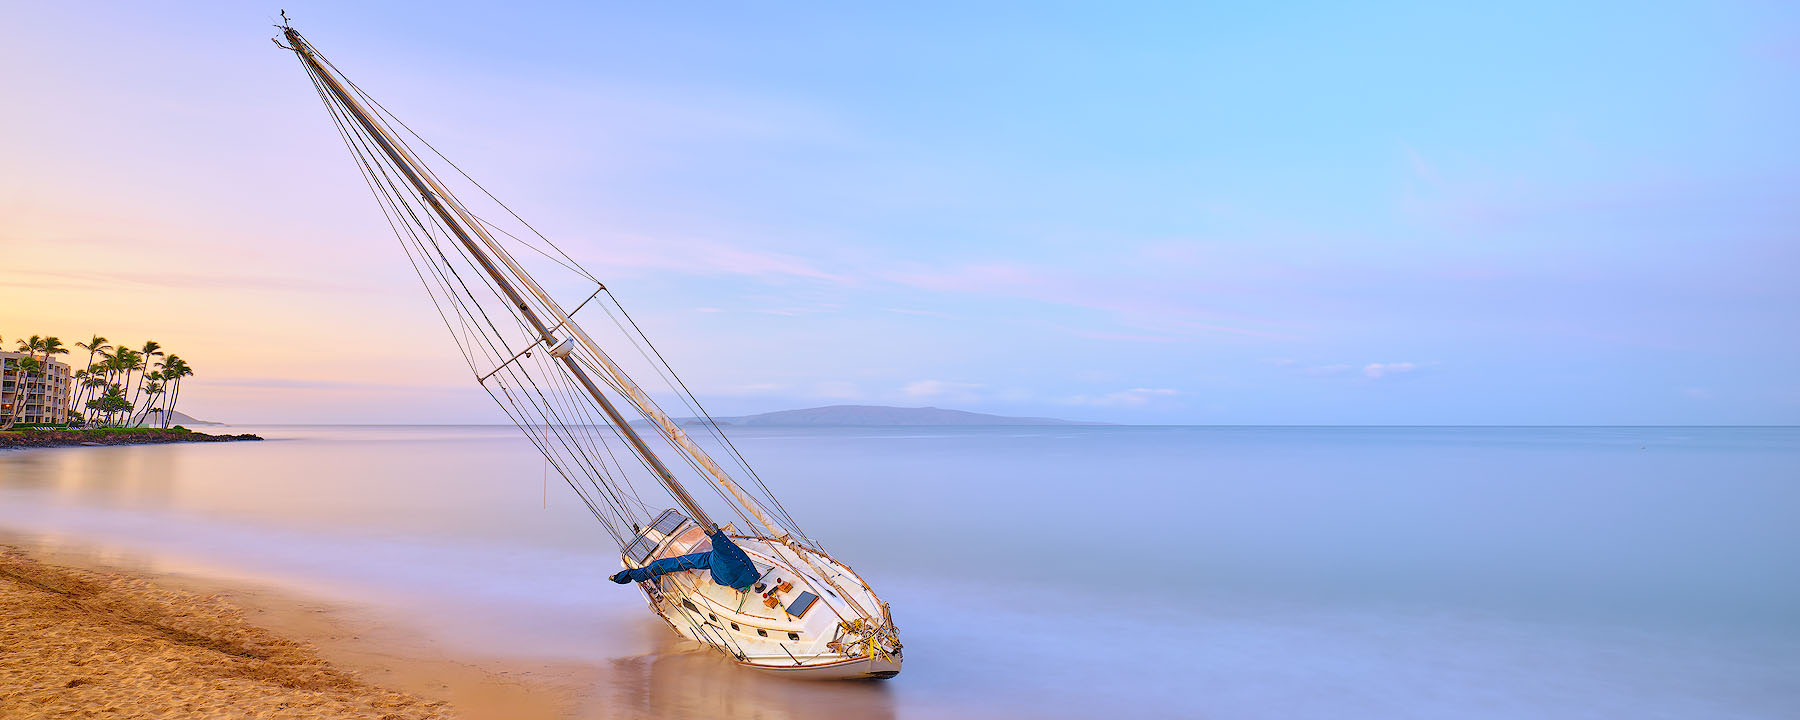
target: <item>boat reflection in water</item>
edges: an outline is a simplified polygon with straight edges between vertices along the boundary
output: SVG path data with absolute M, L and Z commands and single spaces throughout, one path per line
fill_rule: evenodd
M 772 680 L 759 673 L 747 673 L 719 653 L 694 650 L 693 644 L 665 635 L 668 644 L 654 654 L 615 660 L 608 669 L 607 688 L 590 699 L 592 716 L 617 716 L 660 719 L 691 718 L 756 718 L 760 720 L 806 720 L 816 718 L 853 718 L 872 720 L 890 720 L 896 717 L 890 684 L 884 683 L 827 683 Z

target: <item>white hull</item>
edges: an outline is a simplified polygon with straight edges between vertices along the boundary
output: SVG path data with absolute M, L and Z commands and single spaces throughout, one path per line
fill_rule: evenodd
M 902 664 L 901 648 L 884 604 L 854 571 L 825 554 L 759 538 L 733 534 L 733 538 L 752 560 L 760 573 L 757 592 L 742 593 L 713 583 L 705 571 L 675 572 L 641 585 L 649 604 L 678 634 L 723 652 L 740 666 L 790 677 L 814 679 L 876 679 L 897 676 Z M 686 522 L 666 536 L 656 533 L 647 536 L 657 545 L 638 565 L 711 547 L 698 527 Z M 864 608 L 882 618 L 879 632 L 864 631 L 872 626 L 856 608 Z

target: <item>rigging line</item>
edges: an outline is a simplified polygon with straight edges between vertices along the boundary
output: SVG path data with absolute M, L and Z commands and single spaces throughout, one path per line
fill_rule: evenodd
M 609 298 L 656 357 L 680 386 L 680 390 L 693 400 L 693 406 L 706 421 L 713 434 L 727 446 L 740 465 L 752 476 L 767 497 L 776 504 L 776 509 L 796 535 L 811 541 L 785 508 L 731 441 L 728 434 L 718 427 L 716 420 L 710 415 L 656 346 L 647 336 L 636 321 L 617 299 L 615 294 L 603 287 Z
M 559 472 L 575 491 L 590 507 L 590 512 L 605 525 L 619 542 L 623 543 L 623 537 L 602 514 L 585 491 L 575 482 L 564 461 L 562 453 L 552 446 L 550 431 L 557 426 L 548 422 L 539 423 L 530 419 L 506 382 L 503 378 L 496 380 L 501 392 L 518 411 L 518 418 L 511 418 L 538 446 L 540 453 L 555 464 Z M 526 401 L 525 406 L 531 406 L 542 417 L 542 407 Z M 492 395 L 493 390 L 483 383 L 484 388 Z M 578 457 L 571 456 L 568 460 L 579 461 Z
M 562 434 L 566 434 L 582 458 L 588 468 L 588 480 L 596 490 L 610 496 L 615 515 L 623 522 L 628 522 L 624 516 L 629 512 L 629 507 L 619 495 L 619 491 L 610 480 L 603 461 L 598 461 L 591 445 L 582 443 L 583 435 L 575 429 L 585 427 L 578 422 L 573 424 L 565 422 L 560 429 Z M 562 405 L 560 414 L 577 421 L 584 419 L 577 413 L 582 406 L 571 393 L 559 392 L 559 386 L 552 383 L 548 402 Z M 546 378 L 558 379 L 562 378 L 545 358 L 536 357 L 540 370 Z M 543 391 L 533 382 L 534 391 L 543 397 Z
M 474 215 L 447 184 L 435 172 L 432 168 L 418 159 L 418 155 L 405 140 L 404 136 L 394 130 L 393 126 L 378 115 L 371 119 L 388 131 L 388 136 L 397 142 L 415 168 L 434 183 L 433 188 L 437 193 L 441 195 L 452 211 L 461 216 L 466 215 L 473 217 Z M 506 249 L 496 241 L 491 241 L 491 236 L 487 236 L 481 232 L 479 227 L 470 227 L 489 245 L 488 249 L 510 267 L 518 263 Z M 530 304 L 537 310 L 546 314 L 553 315 L 559 314 L 552 310 L 549 300 L 536 297 L 534 293 L 522 299 L 526 303 Z M 365 93 L 344 75 L 341 70 L 332 65 L 333 70 L 337 70 L 338 75 L 347 83 L 358 96 L 372 104 L 379 107 L 379 101 Z M 572 268 L 570 269 L 598 284 L 598 280 L 582 270 Z M 404 127 L 404 123 L 388 112 L 389 117 Z M 412 134 L 423 142 L 424 138 Z M 330 61 L 325 58 L 325 62 L 329 65 Z
M 585 446 L 602 474 L 593 479 L 595 486 L 603 488 L 614 499 L 621 517 L 630 516 L 630 521 L 634 522 L 641 518 L 647 520 L 650 513 L 640 497 L 635 494 L 635 488 L 630 488 L 623 475 L 613 473 L 606 464 L 606 455 L 594 448 L 600 438 L 595 428 L 591 425 L 582 425 L 578 438 Z M 573 398 L 572 388 L 565 388 Z M 578 411 L 582 407 L 577 405 Z
M 548 437 L 545 437 L 541 431 L 533 432 L 532 429 L 528 429 L 528 435 L 531 436 L 534 441 L 538 441 L 541 452 L 547 451 L 552 452 L 549 447 L 550 443 Z M 547 460 L 551 460 L 555 461 L 559 474 L 563 475 L 566 481 L 571 480 L 569 472 L 563 461 L 558 460 L 547 455 Z M 586 498 L 585 493 L 581 492 L 579 487 L 576 488 L 578 494 L 583 495 L 584 501 L 591 504 L 591 499 Z M 461 302 L 459 299 L 457 303 L 459 310 L 458 314 L 459 318 L 465 316 L 461 308 Z M 611 523 L 607 522 L 609 532 L 614 532 L 615 537 L 617 533 L 610 527 Z M 434 270 L 434 275 L 436 270 L 436 262 L 432 263 Z M 571 451 L 571 457 L 579 454 Z M 409 257 L 409 261 L 411 261 L 411 254 L 409 249 L 408 253 Z M 612 503 L 615 507 L 620 505 L 618 502 Z M 590 508 L 591 512 L 597 512 L 595 508 Z M 598 518 L 604 521 L 606 518 Z M 621 522 L 623 522 L 623 518 L 621 516 Z M 462 324 L 466 327 L 466 323 Z M 512 413 L 508 413 L 510 417 Z M 549 419 L 547 415 L 545 419 Z M 614 514 L 617 514 L 616 509 Z M 508 394 L 510 398 L 510 393 L 508 393 Z M 427 287 L 429 293 L 429 286 L 428 288 Z M 470 298 L 472 301 L 473 297 Z M 452 270 L 454 272 L 453 267 Z
M 669 388 L 687 407 L 689 411 L 705 417 L 707 422 L 706 426 L 711 434 L 723 444 L 729 446 L 738 463 L 755 479 L 758 485 L 769 498 L 779 506 L 779 501 L 755 472 L 742 457 L 709 414 L 705 412 L 703 407 L 696 407 L 699 402 L 680 379 L 678 373 L 669 365 L 660 352 L 641 330 L 633 320 L 631 324 L 637 331 L 637 335 L 643 338 L 644 342 L 656 355 L 657 360 L 661 360 L 661 368 L 655 360 L 651 360 L 650 356 L 625 327 L 603 304 L 602 309 L 644 358 L 657 372 L 659 376 Z M 790 532 L 803 539 L 808 539 L 804 532 L 786 511 L 783 507 L 778 513 L 763 503 L 762 499 L 752 496 L 748 498 L 762 509 L 783 518 L 788 525 Z M 630 321 L 629 315 L 618 302 L 614 294 L 607 290 L 608 297 Z M 663 374 L 663 368 L 667 368 L 668 374 Z M 674 376 L 674 382 L 670 382 L 670 376 Z M 680 390 L 676 388 L 676 383 L 680 383 Z
M 353 83 L 346 77 L 344 75 L 341 70 L 338 70 L 335 65 L 332 65 L 332 69 L 336 72 L 339 77 L 343 77 L 346 82 L 351 84 L 357 93 L 365 99 L 378 106 L 379 106 L 379 102 L 368 96 L 359 89 L 361 88 L 355 88 Z M 456 203 L 457 207 L 461 208 L 461 203 L 456 200 L 453 193 L 451 193 L 447 190 L 443 190 L 443 194 L 447 195 L 450 202 Z M 465 293 L 467 291 L 467 287 L 465 282 L 461 278 L 461 274 L 453 268 L 449 268 L 453 274 L 458 278 L 458 282 L 463 285 Z M 715 486 L 715 492 L 719 493 L 724 500 L 735 508 L 738 507 L 736 503 L 730 501 L 730 499 L 723 497 L 723 490 Z M 485 309 L 478 306 L 477 309 L 481 311 L 484 320 L 486 320 L 491 328 L 493 322 L 491 318 L 488 318 Z M 749 522 L 748 518 L 743 515 L 742 509 L 739 509 L 737 514 L 739 515 L 740 519 L 744 519 L 747 527 L 752 527 L 755 525 Z M 497 247 L 492 247 L 489 249 L 499 254 L 504 255 L 506 254 L 503 248 Z M 431 175 L 435 178 L 435 173 L 432 173 L 429 167 L 421 167 L 420 169 L 424 172 Z M 694 463 L 693 459 L 687 457 L 685 453 L 683 453 L 684 459 L 688 461 L 690 467 L 693 467 Z M 548 240 L 548 238 L 544 238 L 545 242 L 551 245 L 552 247 L 557 249 L 560 254 L 561 249 L 556 247 L 554 243 Z M 508 306 L 509 313 L 514 314 L 516 321 L 517 319 L 517 315 L 513 308 L 509 304 Z M 402 146 L 405 146 L 406 144 L 403 138 L 397 138 Z M 405 128 L 405 124 L 396 117 L 392 118 L 403 126 Z M 665 439 L 674 444 L 672 438 L 666 437 L 668 433 L 662 433 L 665 435 Z M 330 61 L 321 55 L 321 59 L 324 59 L 327 64 L 330 64 Z M 419 136 L 420 142 L 425 142 L 423 138 Z M 441 247 L 439 247 L 439 254 L 442 255 Z M 699 470 L 696 466 L 694 469 L 698 472 Z M 432 148 L 434 153 L 436 153 L 435 148 Z M 382 108 L 384 113 L 386 108 Z M 411 132 L 409 127 L 407 132 Z M 412 133 L 417 137 L 418 137 L 416 133 Z M 448 162 L 449 162 L 447 158 L 443 158 Z M 457 172 L 461 172 L 460 167 Z M 567 257 L 566 253 L 563 253 L 565 257 Z M 573 258 L 568 258 L 573 262 Z M 599 282 L 596 278 L 594 282 Z M 441 152 L 438 156 L 442 157 Z M 542 237 L 541 232 L 538 236 Z M 486 192 L 484 187 L 482 191 Z M 534 227 L 532 231 L 536 232 Z M 392 117 L 391 113 L 387 114 Z M 474 182 L 472 178 L 470 182 Z M 652 399 L 652 403 L 654 406 L 654 402 Z M 499 202 L 496 197 L 496 202 Z M 529 227 L 528 223 L 525 224 Z M 523 222 L 522 218 L 520 222 Z M 462 248 L 458 249 L 462 251 Z M 491 286 L 489 289 L 492 290 Z M 466 209 L 464 209 L 465 213 Z
M 603 373 L 599 373 L 595 371 L 607 380 L 607 384 L 613 387 L 615 391 L 624 396 L 628 396 L 628 394 L 624 392 L 622 388 L 617 385 L 616 383 L 611 381 L 610 377 Z M 738 506 L 733 502 L 730 499 L 723 496 L 723 492 L 720 488 L 714 487 L 715 492 L 720 493 L 722 500 L 735 508 Z M 740 519 L 744 520 L 747 527 L 754 527 L 754 524 L 749 521 L 748 517 L 744 515 L 742 510 L 738 510 L 737 514 L 739 515 Z M 689 463 L 692 468 L 693 462 L 692 458 L 687 458 L 684 453 L 684 459 Z M 672 439 L 667 437 L 667 433 L 663 433 L 665 436 L 665 440 L 669 441 L 671 445 L 675 445 Z M 508 305 L 509 314 L 510 313 L 514 314 L 516 319 L 516 315 L 510 305 Z M 458 247 L 459 252 L 465 249 Z M 699 468 L 695 467 L 696 472 L 699 472 Z M 460 273 L 456 273 L 459 277 L 459 283 L 460 281 Z M 493 320 L 489 319 L 488 322 L 491 324 Z M 591 366 L 590 364 L 590 369 L 594 369 Z M 660 427 L 658 432 L 661 432 Z M 642 457 L 640 460 L 644 460 Z M 452 270 L 453 274 L 454 270 Z M 653 405 L 654 401 L 652 401 Z M 441 255 L 441 248 L 440 253 Z
M 651 426 L 655 429 L 660 437 L 672 447 L 676 449 L 675 455 L 679 456 L 694 472 L 697 477 L 706 478 L 709 474 L 697 464 L 697 460 L 687 453 L 680 451 L 679 445 L 661 423 L 652 422 Z M 708 480 L 701 483 L 712 489 L 728 507 L 732 509 L 739 519 L 744 521 L 744 527 L 753 529 L 760 526 L 745 515 L 746 508 L 728 497 L 725 490 L 719 483 Z M 581 361 L 589 363 L 589 368 L 596 371 L 587 357 L 581 356 Z M 649 398 L 651 405 L 661 412 L 653 398 Z M 640 415 L 644 411 L 640 408 Z
M 347 148 L 357 160 L 364 175 L 365 185 L 374 197 L 398 243 L 407 257 L 410 265 L 426 291 L 447 330 L 451 331 L 452 339 L 456 338 L 455 329 L 449 325 L 448 317 L 438 300 L 431 283 L 426 280 L 410 247 L 402 235 L 401 226 L 395 223 L 393 215 L 389 210 L 389 205 L 392 200 L 382 192 L 378 192 L 373 182 L 374 173 L 368 166 L 367 159 L 351 145 L 347 137 L 342 137 Z M 457 342 L 459 353 L 463 357 L 473 373 L 476 367 L 472 356 L 462 342 Z M 344 127 L 339 123 L 340 136 L 344 135 Z M 334 122 L 338 121 L 338 116 L 332 112 Z M 410 226 L 406 233 L 411 234 Z M 318 88 L 322 96 L 322 88 Z
M 399 133 L 393 131 L 393 127 L 378 115 L 369 119 L 387 131 L 390 138 L 395 141 L 417 171 L 434 183 L 433 190 L 442 191 L 430 193 L 434 195 L 442 194 L 442 199 L 448 204 L 448 209 L 459 213 L 469 213 L 468 209 L 431 168 L 417 159 L 417 154 Z M 322 54 L 316 53 L 316 47 L 315 52 L 358 96 L 372 104 L 379 106 L 379 102 L 364 92 L 327 58 Z M 490 250 L 505 260 L 516 263 L 506 251 L 496 243 Z M 538 310 L 550 310 L 542 301 L 534 297 L 528 297 L 523 299 L 527 304 L 535 303 Z M 518 311 L 503 299 L 509 311 L 516 315 Z M 467 251 L 459 246 L 459 250 Z M 396 116 L 395 121 L 400 122 Z
M 591 398 L 584 400 L 566 373 L 551 373 L 550 376 L 559 382 L 564 396 L 570 399 L 583 423 L 584 432 L 583 436 L 588 442 L 589 451 L 594 452 L 597 446 L 604 449 L 606 457 L 612 457 L 611 449 L 605 442 L 604 435 L 594 429 L 600 424 L 595 416 Z M 649 512 L 621 467 L 615 477 L 608 471 L 609 482 L 617 493 L 626 494 L 618 488 L 620 479 L 624 481 L 626 487 L 630 489 L 628 496 L 634 500 L 648 517 Z M 605 471 L 605 460 L 600 458 L 599 465 Z M 615 468 L 619 466 L 614 457 Z
M 383 114 L 390 118 L 444 161 L 522 224 L 576 267 L 571 269 L 597 283 L 601 282 L 590 273 L 552 241 L 490 192 L 424 138 L 413 130 L 396 115 L 387 110 L 379 101 L 366 93 L 320 53 L 319 57 L 332 67 L 357 94 L 367 100 Z
M 443 255 L 441 247 L 424 222 L 420 220 L 419 215 L 414 209 L 410 200 L 398 203 L 405 208 L 407 214 L 420 229 L 424 231 L 432 246 L 438 249 L 438 256 L 444 260 L 444 268 L 457 277 L 459 285 L 463 287 L 464 292 L 469 294 L 471 300 L 475 299 L 473 294 L 469 291 L 466 283 L 462 281 L 460 275 Z M 397 188 L 391 175 L 387 172 L 387 168 L 392 161 L 390 157 L 388 165 L 377 161 L 376 167 L 381 170 L 383 184 L 394 199 L 416 197 L 415 193 L 403 193 Z M 363 133 L 358 133 L 356 137 L 361 148 L 372 157 L 385 157 L 376 155 L 374 151 L 369 147 Z M 488 324 L 494 331 L 496 336 L 500 335 L 498 328 L 493 326 L 492 320 L 488 318 Z M 434 226 L 442 228 L 438 218 L 433 217 Z M 448 278 L 443 278 L 446 288 L 452 287 L 448 284 Z M 484 310 L 481 315 L 487 320 Z M 420 251 L 424 250 L 422 242 Z
M 545 396 L 543 389 L 530 374 L 521 367 L 508 366 L 508 376 L 522 377 L 526 380 L 522 383 L 515 379 L 522 393 L 528 384 L 531 392 L 542 402 L 532 404 L 539 412 L 546 422 L 550 433 L 577 462 L 586 466 L 586 474 L 590 483 L 604 470 L 596 471 L 593 465 L 593 459 L 581 448 L 577 439 L 568 429 L 569 424 L 551 399 Z M 624 507 L 622 502 L 615 498 L 613 504 L 615 514 L 624 522 L 620 509 Z M 543 359 L 538 358 L 541 367 Z
M 566 263 L 507 230 L 470 211 L 470 215 L 484 225 L 499 232 L 515 241 L 519 244 L 534 251 L 555 263 L 585 278 L 598 284 L 598 280 L 581 268 Z
M 630 455 L 645 469 L 647 473 L 654 477 L 656 473 L 647 460 L 637 453 L 634 446 L 626 440 L 621 430 L 609 422 L 604 425 L 618 441 L 632 451 Z M 613 458 L 615 466 L 620 466 L 620 475 L 626 478 L 627 485 L 633 487 L 633 494 L 642 497 L 635 490 L 631 483 L 629 474 L 625 472 L 621 464 L 613 453 L 610 444 L 605 445 L 608 454 Z M 578 362 L 584 362 L 591 368 L 592 362 L 583 357 L 577 356 Z M 649 510 L 645 506 L 645 515 L 650 515 Z
M 650 459 L 647 457 L 639 457 L 639 462 L 644 463 L 644 467 L 646 470 L 650 470 L 650 472 L 655 473 L 655 469 L 654 471 L 653 468 L 650 468 Z M 576 356 L 576 360 L 579 362 L 584 359 L 580 356 Z M 614 387 L 614 391 L 617 391 L 617 387 Z M 635 445 L 634 447 L 634 455 L 635 453 Z M 648 515 L 648 511 L 646 511 L 646 515 Z M 623 392 L 620 393 L 623 394 Z M 623 441 L 623 439 L 620 440 Z
M 365 185 L 377 200 L 378 205 L 396 238 L 400 243 L 408 258 L 409 262 L 420 280 L 446 328 L 451 330 L 454 337 L 454 331 L 449 325 L 448 318 L 431 287 L 430 283 L 426 281 L 423 274 L 418 267 L 417 262 L 388 211 L 388 202 L 392 201 L 391 197 L 384 198 L 384 194 L 376 192 L 372 179 L 375 173 L 368 167 L 366 156 L 351 145 L 345 132 L 344 126 L 335 108 L 328 101 L 326 105 L 339 132 L 340 138 L 356 160 L 364 177 Z M 588 506 L 591 513 L 595 515 L 616 539 L 622 541 L 618 532 L 603 518 L 599 517 L 599 513 L 592 503 L 580 489 L 571 483 L 572 487 Z M 554 465 L 560 475 L 564 477 L 565 481 L 569 480 L 568 474 L 560 462 L 549 454 L 546 454 L 546 479 L 549 468 Z M 320 85 L 318 78 L 312 77 L 316 92 L 324 99 L 323 89 Z M 536 444 L 537 438 L 533 433 L 527 432 L 527 436 Z M 463 353 L 473 370 L 474 366 L 465 349 Z M 504 404 L 501 409 L 506 412 Z M 541 444 L 540 451 L 545 449 Z M 509 418 L 512 413 L 508 412 Z M 458 343 L 461 350 L 461 343 Z M 310 77 L 310 68 L 308 68 Z
M 621 396 L 625 396 L 624 392 L 610 376 L 596 369 L 594 362 L 583 354 L 578 352 L 574 356 L 578 362 L 586 368 L 605 385 Z M 632 450 L 632 454 L 652 477 L 659 475 L 648 460 L 642 453 L 638 452 L 636 445 L 627 441 L 624 436 L 623 431 L 607 422 L 606 426 L 620 443 L 625 444 Z
M 661 423 L 654 423 L 658 431 L 670 445 L 695 471 L 700 478 L 707 478 L 710 474 L 698 464 L 698 458 L 693 456 L 675 440 L 672 433 L 662 427 Z M 645 360 L 658 374 L 671 391 L 675 392 L 674 386 L 637 343 L 604 305 L 602 303 L 601 308 L 621 331 Z M 744 515 L 744 510 L 736 500 L 727 496 L 722 482 L 736 482 L 732 480 L 717 482 L 706 479 L 706 483 L 714 488 L 724 502 L 735 509 L 740 518 L 745 520 L 746 527 L 754 528 L 759 527 L 759 523 L 752 522 L 748 516 Z M 656 412 L 667 418 L 668 414 L 653 397 L 645 393 L 645 397 Z M 749 501 L 766 510 L 760 501 L 750 496 Z M 688 406 L 691 412 L 693 406 Z M 677 391 L 677 398 L 681 397 Z
M 319 78 L 313 75 L 311 67 L 307 66 L 308 73 L 314 83 L 316 92 L 320 95 L 347 148 L 361 168 L 366 185 L 376 197 L 378 204 L 407 257 L 439 314 L 456 343 L 471 371 L 475 372 L 475 364 L 467 342 L 458 338 L 453 327 L 449 325 L 447 316 L 432 289 L 431 283 L 426 281 L 408 244 L 397 228 L 393 218 L 399 214 L 401 204 L 395 194 L 390 182 L 380 183 L 381 187 L 377 192 L 374 170 L 370 166 L 370 161 L 376 157 L 363 140 L 360 134 L 356 136 L 357 143 L 354 147 L 350 141 L 350 134 L 347 130 L 348 124 L 343 117 L 339 107 L 328 101 Z M 423 245 L 410 225 L 402 223 L 398 227 L 406 227 L 406 232 L 420 248 L 423 254 Z M 464 311 L 457 302 L 456 306 L 459 322 L 467 331 L 467 324 L 464 320 Z M 445 284 L 446 300 L 450 299 L 449 286 Z M 438 275 L 435 263 L 427 263 L 432 265 L 434 275 Z M 394 211 L 391 216 L 388 210 L 389 206 L 394 206 Z M 387 175 L 383 167 L 383 176 Z M 422 258 L 429 260 L 428 255 Z
M 559 466 L 558 471 L 588 508 L 590 512 L 608 531 L 622 547 L 624 543 L 620 530 L 613 527 L 610 521 L 605 519 L 592 500 Z M 554 454 L 537 434 L 527 429 L 526 435 L 547 459 L 553 458 Z M 506 410 L 507 403 L 501 403 L 499 397 L 494 395 L 492 389 L 483 385 L 484 389 L 489 393 L 516 424 L 522 428 L 528 427 L 529 423 L 520 421 L 525 417 L 521 409 L 519 418 L 514 418 L 511 412 Z M 516 409 L 518 404 L 502 383 L 502 391 Z
M 637 491 L 629 473 L 625 471 L 610 443 L 603 432 L 595 431 L 594 436 L 598 445 L 612 462 L 617 472 L 616 476 L 622 480 L 629 494 L 636 502 L 647 518 L 650 514 L 650 510 L 642 500 L 641 494 Z M 604 425 L 605 429 L 612 431 L 615 437 L 619 432 L 609 425 Z
M 399 202 L 406 210 L 407 214 L 422 231 L 443 264 L 431 259 L 431 254 L 425 250 L 425 242 L 419 241 L 420 250 L 434 269 L 434 274 L 438 276 L 449 297 L 453 298 L 460 318 L 465 316 L 472 320 L 475 316 L 475 312 L 470 312 L 463 302 L 462 297 L 468 297 L 482 317 L 494 331 L 494 337 L 480 335 L 486 343 L 490 357 L 497 356 L 502 352 L 493 346 L 493 341 L 501 337 L 500 331 L 487 316 L 486 312 L 450 261 L 442 252 L 441 245 L 415 211 L 410 200 Z M 410 194 L 404 194 L 394 185 L 392 176 L 386 172 L 386 166 L 376 164 L 382 173 L 385 186 L 395 200 L 414 197 Z M 443 272 L 439 272 L 440 268 L 456 278 L 457 282 L 453 285 Z M 463 289 L 461 295 L 454 291 L 458 285 Z M 464 337 L 463 342 L 473 346 L 473 342 Z M 463 325 L 466 335 L 468 331 L 467 321 Z M 373 153 L 363 142 L 364 149 Z

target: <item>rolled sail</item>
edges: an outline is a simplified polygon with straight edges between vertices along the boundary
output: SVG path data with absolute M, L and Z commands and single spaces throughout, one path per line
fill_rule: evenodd
M 708 569 L 714 582 L 719 585 L 745 591 L 756 582 L 758 575 L 747 554 L 722 531 L 708 532 L 713 546 L 709 551 L 656 560 L 643 568 L 626 569 L 610 577 L 616 583 L 644 582 L 672 572 L 691 570 Z

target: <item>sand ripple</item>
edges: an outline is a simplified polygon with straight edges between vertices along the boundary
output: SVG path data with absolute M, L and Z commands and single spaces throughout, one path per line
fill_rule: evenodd
M 343 718 L 402 720 L 449 717 L 448 706 L 368 684 L 320 659 L 311 646 L 286 640 L 245 622 L 239 610 L 217 598 L 161 588 L 141 579 L 41 563 L 9 550 L 0 552 L 0 718 L 290 718 L 300 720 Z

